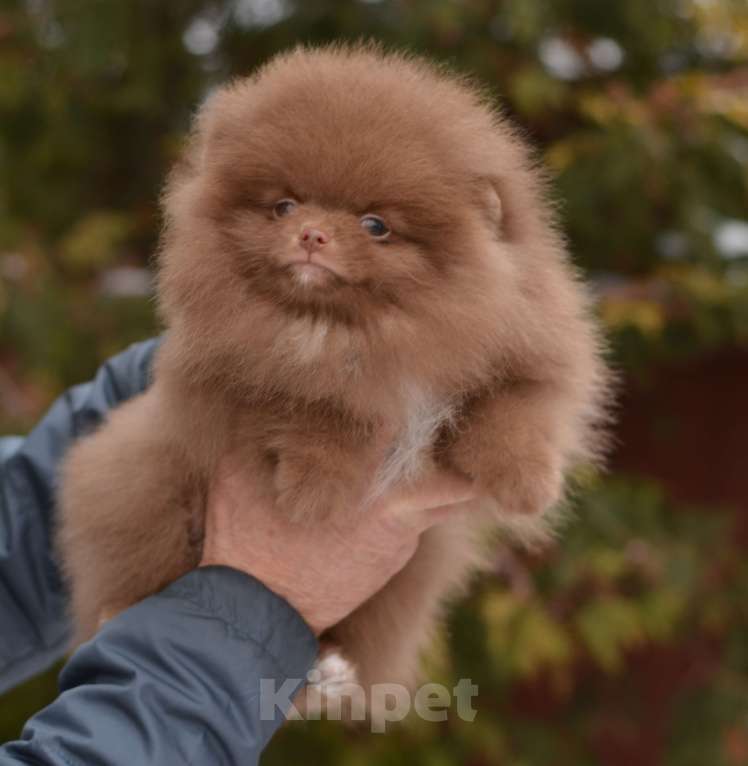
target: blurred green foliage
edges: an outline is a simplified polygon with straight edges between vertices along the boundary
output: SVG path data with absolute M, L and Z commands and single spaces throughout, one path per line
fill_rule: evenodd
M 618 479 L 590 489 L 581 501 L 577 521 L 569 527 L 559 548 L 538 559 L 498 546 L 495 578 L 476 583 L 469 598 L 452 610 L 447 638 L 433 660 L 429 676 L 450 686 L 461 677 L 471 677 L 479 686 L 476 721 L 466 723 L 455 716 L 442 724 L 410 720 L 387 736 L 342 734 L 335 726 L 312 723 L 290 727 L 270 746 L 268 763 L 507 764 L 514 766 L 660 763 L 698 766 L 745 763 L 731 758 L 730 747 L 748 743 L 745 704 L 748 700 L 748 648 L 744 639 L 748 623 L 748 607 L 743 596 L 748 585 L 748 563 L 731 541 L 728 520 L 673 507 L 652 484 Z M 653 755 L 663 739 L 668 749 Z
M 694 357 L 716 349 L 748 346 L 748 5 L 742 0 L 271 0 L 6 0 L 0 7 L 0 419 L 6 430 L 26 428 L 61 389 L 87 377 L 104 357 L 156 330 L 146 268 L 159 236 L 158 193 L 165 174 L 178 153 L 191 113 L 214 84 L 250 70 L 278 50 L 297 43 L 371 37 L 435 57 L 484 80 L 523 128 L 552 172 L 561 215 L 576 262 L 594 279 L 617 364 L 633 377 L 666 360 Z M 469 676 L 480 686 L 476 722 L 423 723 L 415 718 L 380 737 L 321 723 L 288 725 L 272 744 L 264 763 L 287 763 L 547 766 L 655 764 L 706 766 L 748 764 L 748 566 L 735 534 L 737 514 L 676 507 L 657 485 L 619 476 L 588 486 L 560 543 L 540 556 L 497 543 L 495 575 L 480 582 L 451 613 L 447 636 L 431 658 L 430 677 L 448 684 Z M 0 699 L 0 739 L 15 737 L 24 719 L 54 695 L 53 677 L 49 674 Z

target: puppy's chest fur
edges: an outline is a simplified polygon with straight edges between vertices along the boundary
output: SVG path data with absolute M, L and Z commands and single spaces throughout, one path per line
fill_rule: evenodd
M 440 431 L 453 423 L 457 408 L 454 401 L 434 393 L 425 385 L 417 381 L 404 379 L 394 386 L 397 390 L 387 392 L 386 398 L 395 401 L 395 406 L 388 410 L 395 415 L 384 427 L 387 437 L 382 459 L 368 492 L 370 500 L 376 499 L 399 481 L 408 481 L 417 477 L 429 464 L 433 446 Z M 329 365 L 336 368 L 338 374 L 355 379 L 361 372 L 361 367 L 357 362 L 358 354 L 355 342 L 346 328 L 340 328 L 320 320 L 296 319 L 279 338 L 279 351 L 288 363 L 311 372 L 320 365 Z
M 410 481 L 416 478 L 431 462 L 434 443 L 442 429 L 452 426 L 456 410 L 454 403 L 443 397 L 438 397 L 425 388 L 414 383 L 406 383 L 402 386 L 401 407 L 401 418 L 386 449 L 385 455 L 376 473 L 369 493 L 371 498 L 376 498 L 400 481 Z

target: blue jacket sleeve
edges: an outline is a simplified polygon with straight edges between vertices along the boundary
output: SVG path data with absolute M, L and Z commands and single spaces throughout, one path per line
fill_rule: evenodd
M 135 345 L 107 362 L 98 372 L 93 381 L 73 388 L 58 400 L 33 431 L 25 438 L 6 437 L 0 441 L 0 692 L 43 670 L 62 656 L 68 642 L 69 626 L 66 617 L 66 599 L 50 544 L 56 467 L 65 450 L 73 439 L 97 425 L 107 411 L 126 399 L 144 390 L 147 384 L 156 341 L 147 341 Z
M 155 766 L 185 764 L 227 766 L 255 764 L 272 734 L 285 719 L 284 713 L 311 665 L 318 649 L 316 639 L 296 611 L 254 579 L 226 567 L 208 567 L 193 571 L 157 595 L 139 603 L 105 625 L 98 635 L 75 653 L 61 675 L 61 697 L 29 721 L 20 740 L 0 748 L 0 766 L 19 764 L 81 766 L 93 764 Z

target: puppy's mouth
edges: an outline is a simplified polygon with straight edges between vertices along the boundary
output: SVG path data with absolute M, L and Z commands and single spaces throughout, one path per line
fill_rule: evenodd
M 299 283 L 312 285 L 321 284 L 331 281 L 333 279 L 339 281 L 345 281 L 341 273 L 332 266 L 306 257 L 298 257 L 286 263 L 286 268 Z

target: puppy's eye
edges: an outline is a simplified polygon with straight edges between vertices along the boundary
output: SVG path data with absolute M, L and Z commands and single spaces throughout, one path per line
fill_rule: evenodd
M 283 198 L 274 205 L 273 213 L 276 218 L 281 218 L 286 216 L 293 212 L 297 206 L 297 204 L 293 199 Z
M 374 239 L 384 239 L 389 235 L 390 230 L 382 219 L 374 215 L 366 215 L 359 220 L 361 225 Z

